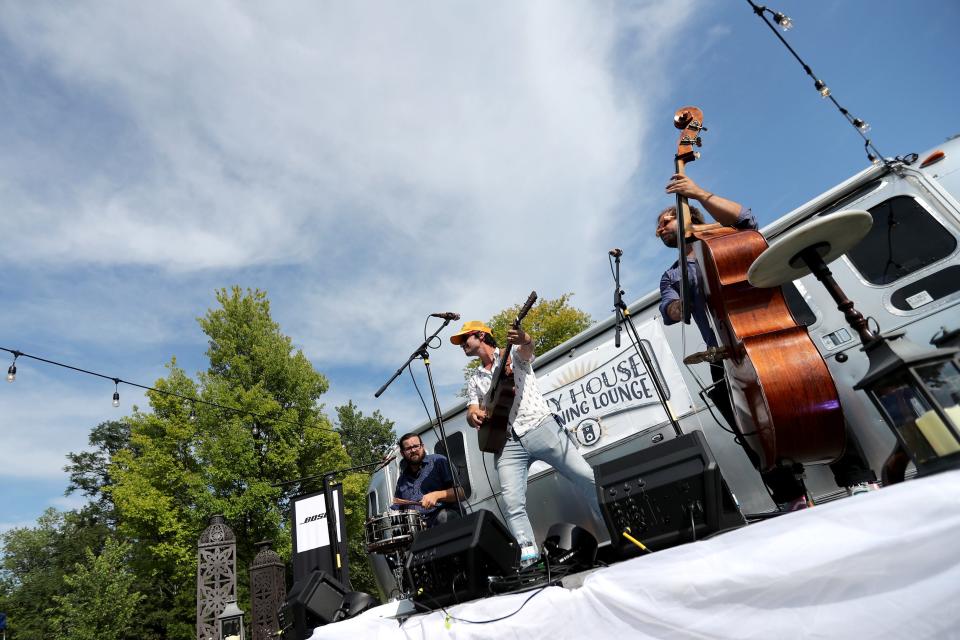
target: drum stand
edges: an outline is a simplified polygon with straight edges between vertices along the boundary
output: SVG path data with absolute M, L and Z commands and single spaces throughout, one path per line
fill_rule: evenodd
M 393 560 L 392 565 L 392 572 L 395 579 L 397 595 L 399 600 L 407 599 L 411 594 L 406 583 L 405 568 L 407 553 L 403 548 L 398 548 L 389 553 L 389 557 Z

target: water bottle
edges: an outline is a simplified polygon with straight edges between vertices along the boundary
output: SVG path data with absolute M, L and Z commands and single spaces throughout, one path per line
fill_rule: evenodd
M 535 543 L 527 538 L 523 533 L 518 539 L 518 544 L 520 548 L 520 564 L 521 568 L 534 564 L 539 558 L 539 554 L 538 549 Z

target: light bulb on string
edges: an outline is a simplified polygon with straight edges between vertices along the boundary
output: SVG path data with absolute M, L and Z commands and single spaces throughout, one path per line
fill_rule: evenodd
M 866 152 L 868 160 L 874 165 L 878 165 L 881 163 L 879 157 L 873 153 L 870 148 L 871 142 L 868 138 L 864 144 L 864 148 Z
M 780 27 L 785 32 L 790 30 L 793 26 L 793 22 L 791 18 L 779 12 L 774 12 L 774 20 Z
M 821 97 L 826 98 L 830 95 L 830 90 L 828 86 L 820 79 L 816 79 L 815 84 L 815 89 L 820 93 Z
M 868 123 L 858 118 L 854 118 L 852 122 L 857 129 L 863 133 L 869 132 L 871 127 Z
M 8 367 L 7 378 L 6 378 L 8 383 L 12 383 L 15 381 L 16 377 L 17 370 L 16 366 L 16 362 L 19 356 L 22 355 L 20 351 L 12 351 L 14 358 L 10 366 Z
M 112 406 L 116 408 L 120 406 L 120 398 L 118 390 L 119 379 L 114 379 L 115 385 L 115 391 L 112 398 Z

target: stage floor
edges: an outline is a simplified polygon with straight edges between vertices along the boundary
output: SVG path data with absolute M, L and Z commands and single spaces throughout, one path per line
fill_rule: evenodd
M 312 638 L 382 638 L 517 639 L 546 638 L 692 639 L 851 638 L 903 640 L 960 638 L 960 470 L 907 482 L 767 520 L 710 539 L 653 553 L 588 573 L 579 588 L 548 587 L 538 591 L 491 597 L 401 619 L 387 617 L 397 611 L 397 602 L 372 609 L 355 618 L 316 629 Z M 482 623 L 514 613 L 503 620 Z

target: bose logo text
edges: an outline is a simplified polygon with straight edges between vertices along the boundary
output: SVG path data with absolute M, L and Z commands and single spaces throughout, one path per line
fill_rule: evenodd
M 320 513 L 322 514 L 317 514 L 306 518 L 301 524 L 305 524 L 326 518 L 326 513 Z

